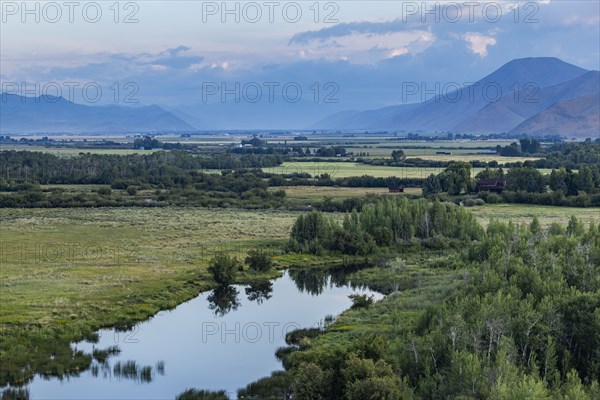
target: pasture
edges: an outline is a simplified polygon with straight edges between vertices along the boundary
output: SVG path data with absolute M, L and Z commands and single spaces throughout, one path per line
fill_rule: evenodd
M 298 213 L 273 211 L 216 210 L 197 208 L 107 208 L 103 209 L 0 209 L 1 260 L 0 279 L 2 286 L 2 306 L 0 310 L 0 326 L 5 327 L 14 324 L 66 325 L 76 322 L 96 326 L 114 323 L 117 319 L 138 319 L 147 317 L 169 304 L 174 305 L 183 300 L 181 296 L 193 296 L 202 288 L 207 289 L 212 284 L 205 271 L 209 259 L 218 251 L 224 251 L 244 257 L 247 249 L 279 243 L 288 237 L 290 228 Z M 195 288 L 185 283 L 190 280 L 200 282 L 200 286 Z
M 442 172 L 445 168 L 441 167 L 399 167 L 370 165 L 351 162 L 342 162 L 324 161 L 322 162 L 285 162 L 280 166 L 268 168 L 263 168 L 263 171 L 278 174 L 307 173 L 314 177 L 327 173 L 333 178 L 342 178 L 346 177 L 368 175 L 376 177 L 388 177 L 395 176 L 401 178 L 420 178 L 425 179 L 431 174 L 437 175 Z M 473 177 L 484 168 L 472 168 L 472 173 Z M 539 169 L 544 174 L 551 174 L 551 169 Z

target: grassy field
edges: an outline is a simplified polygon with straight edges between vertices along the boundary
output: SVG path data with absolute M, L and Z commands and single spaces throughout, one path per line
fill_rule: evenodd
M 0 151 L 10 150 L 40 152 L 52 154 L 59 156 L 75 156 L 81 153 L 100 154 L 124 155 L 133 154 L 149 154 L 158 150 L 128 149 L 98 149 L 76 148 L 59 148 L 53 147 L 33 146 L 11 145 L 4 144 L 0 146 Z
M 572 215 L 583 221 L 586 225 L 593 221 L 600 224 L 600 208 L 586 208 L 564 207 L 515 204 L 485 204 L 487 205 L 471 207 L 469 209 L 483 225 L 487 225 L 491 219 L 506 221 L 510 220 L 517 223 L 530 223 L 533 217 L 537 216 L 542 226 L 547 226 L 554 222 L 562 224 L 566 224 Z
M 284 187 L 272 188 L 273 190 L 278 189 L 284 189 L 286 192 L 286 197 L 289 199 L 304 201 L 308 202 L 312 201 L 321 200 L 327 197 L 338 199 L 344 199 L 352 197 L 362 197 L 370 194 L 381 195 L 401 195 L 405 194 L 414 195 L 420 195 L 423 191 L 419 188 L 406 188 L 404 193 L 389 193 L 388 188 L 364 188 L 360 187 L 356 188 L 340 187 L 297 186 L 286 186 Z
M 402 178 L 425 178 L 431 174 L 438 174 L 444 170 L 444 168 L 423 167 L 401 167 L 379 166 L 370 165 L 348 162 L 284 162 L 281 166 L 262 169 L 266 172 L 281 174 L 302 173 L 308 173 L 312 176 L 317 176 L 324 173 L 328 173 L 334 178 L 340 178 L 354 176 L 370 175 L 376 177 L 385 177 L 396 176 Z M 473 177 L 484 168 L 473 168 L 472 171 Z M 539 169 L 544 174 L 548 174 L 552 171 L 548 169 Z
M 129 313 L 128 297 L 156 294 L 184 283 L 187 279 L 203 276 L 208 260 L 219 248 L 245 255 L 246 249 L 260 245 L 282 243 L 288 236 L 290 228 L 299 213 L 293 212 L 187 208 L 125 208 L 117 209 L 0 209 L 1 226 L 0 271 L 2 306 L 0 310 L 0 323 L 66 323 L 64 317 L 76 319 L 97 318 L 99 312 L 110 314 Z M 487 205 L 469 208 L 484 225 L 492 218 L 528 223 L 535 214 L 544 226 L 557 222 L 565 223 L 572 214 L 587 222 L 600 220 L 600 209 L 588 209 L 517 205 Z M 291 198 L 314 199 L 325 196 L 347 197 L 376 192 L 375 188 L 285 188 Z
M 279 242 L 287 238 L 296 213 L 284 212 L 163 208 L 159 209 L 0 209 L 1 227 L 1 292 L 0 327 L 9 324 L 22 324 L 65 325 L 75 321 L 105 324 L 114 323 L 118 318 L 147 316 L 159 310 L 152 300 L 183 288 L 190 279 L 204 280 L 204 287 L 209 288 L 210 282 L 204 271 L 212 254 L 220 250 L 244 255 L 247 249 Z M 182 299 L 172 299 L 173 305 Z
M 102 327 L 127 325 L 145 319 L 163 309 L 171 308 L 214 286 L 206 270 L 210 258 L 218 252 L 223 251 L 243 259 L 250 248 L 270 248 L 278 255 L 299 212 L 166 207 L 162 208 L 36 209 L 0 209 L 0 335 L 5 343 L 0 344 L 0 362 L 12 367 L 6 369 L 8 377 L 23 374 L 25 379 L 33 372 L 17 372 L 13 367 L 29 362 L 32 371 L 60 371 L 64 368 L 78 368 L 86 365 L 85 360 L 71 359 L 69 343 Z M 470 209 L 484 225 L 493 217 L 529 223 L 534 214 L 539 216 L 543 226 L 555 221 L 565 223 L 572 214 L 587 222 L 600 216 L 600 210 L 516 205 L 487 205 Z M 369 188 L 296 188 L 288 188 L 288 196 L 304 201 L 324 196 L 347 197 L 365 194 L 376 190 Z M 452 279 L 448 276 L 433 276 L 415 261 L 410 261 L 415 268 L 401 272 L 404 277 L 433 282 L 422 292 L 414 293 L 418 301 L 433 301 L 428 296 L 439 289 L 437 280 Z M 282 255 L 275 258 L 276 267 L 326 265 L 340 260 L 334 256 Z M 260 275 L 246 271 L 238 276 L 239 283 L 276 276 L 277 271 Z M 337 322 L 334 330 L 343 331 L 355 323 L 351 313 Z M 413 318 L 413 294 L 407 292 L 406 318 Z M 47 366 L 48 354 L 61 354 L 53 366 Z M 360 278 L 387 284 L 374 275 Z M 0 382 L 7 379 L 7 375 L 0 373 Z M 342 214 L 333 214 L 338 221 Z
M 420 158 L 435 161 L 463 161 L 467 162 L 476 161 L 488 162 L 495 161 L 501 164 L 508 163 L 512 163 L 538 160 L 541 158 L 531 157 L 505 157 L 491 154 L 473 154 L 465 153 L 463 154 L 452 152 L 452 155 L 448 155 L 428 154 L 416 156 L 409 155 L 406 159 L 415 158 Z

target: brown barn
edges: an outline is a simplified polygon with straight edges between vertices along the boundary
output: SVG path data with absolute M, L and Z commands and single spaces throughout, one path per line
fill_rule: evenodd
M 404 192 L 404 188 L 405 188 L 403 185 L 394 183 L 392 183 L 388 185 L 389 192 L 392 193 L 400 193 Z
M 505 190 L 507 181 L 504 179 L 482 179 L 477 182 L 477 191 L 486 191 L 500 193 Z

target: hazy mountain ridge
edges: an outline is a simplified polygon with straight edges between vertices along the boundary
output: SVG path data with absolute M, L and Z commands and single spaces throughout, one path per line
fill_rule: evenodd
M 178 117 L 156 105 L 137 107 L 129 107 L 113 105 L 97 106 L 84 105 L 71 102 L 61 97 L 46 96 L 32 97 L 25 97 L 13 94 L 3 93 L 0 100 L 0 133 L 31 133 L 35 132 L 52 133 L 58 132 L 75 133 L 102 133 L 115 132 L 119 133 L 138 132 L 181 131 L 190 131 L 196 129 Z
M 489 133 L 509 131 L 521 123 L 558 102 L 600 93 L 600 71 L 590 71 L 572 80 L 556 85 L 535 90 L 526 90 L 508 94 L 502 97 L 499 101 L 489 104 L 477 113 L 464 120 L 452 130 L 457 132 L 468 133 Z
M 588 96 L 600 92 L 600 71 L 588 71 L 555 58 L 526 58 L 511 61 L 492 73 L 473 84 L 452 92 L 440 95 L 421 103 L 401 105 L 353 113 L 344 118 L 344 114 L 338 113 L 338 117 L 330 116 L 312 125 L 316 129 L 389 130 L 420 131 L 449 131 L 459 133 L 499 133 L 511 131 L 537 114 L 546 110 L 550 112 L 559 108 L 549 109 L 558 102 Z M 575 124 L 567 124 L 563 126 L 546 127 L 556 133 L 566 136 L 586 137 L 590 135 L 589 130 L 580 132 L 574 129 Z M 547 115 L 539 121 L 554 120 Z M 539 126 L 539 134 L 543 134 L 545 127 Z M 497 92 L 504 94 L 498 99 Z
M 545 110 L 524 121 L 511 131 L 511 133 L 535 136 L 545 134 L 552 134 L 564 135 L 564 132 L 574 132 L 578 134 L 571 137 L 600 137 L 600 92 L 596 94 L 558 102 Z

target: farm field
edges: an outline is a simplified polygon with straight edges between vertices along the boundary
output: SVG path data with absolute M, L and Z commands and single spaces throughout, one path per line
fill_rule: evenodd
M 150 154 L 158 150 L 128 149 L 105 149 L 71 148 L 45 147 L 43 146 L 27 146 L 3 144 L 0 147 L 0 151 L 12 150 L 21 151 L 40 152 L 52 154 L 59 156 L 75 156 L 81 153 L 100 154 L 124 155 L 135 154 Z
M 355 176 L 370 175 L 376 177 L 385 177 L 396 176 L 400 178 L 425 178 L 431 174 L 440 174 L 445 168 L 423 167 L 401 167 L 379 166 L 347 162 L 324 162 L 284 162 L 281 166 L 269 168 L 262 168 L 266 172 L 280 174 L 303 173 L 308 173 L 312 176 L 317 176 L 324 173 L 330 174 L 332 178 L 341 178 Z M 473 168 L 472 171 L 473 177 L 484 168 Z M 544 174 L 551 174 L 551 169 L 539 169 Z
M 406 188 L 403 193 L 389 193 L 388 188 L 378 188 L 360 187 L 356 188 L 342 187 L 330 187 L 308 186 L 285 186 L 276 189 L 284 189 L 286 192 L 286 198 L 294 200 L 305 201 L 312 201 L 321 200 L 327 197 L 338 199 L 344 199 L 352 197 L 362 197 L 370 194 L 379 195 L 421 195 L 422 191 L 420 188 Z
M 483 225 L 487 225 L 490 220 L 494 219 L 504 221 L 512 221 L 516 223 L 530 223 L 533 217 L 537 216 L 541 225 L 546 227 L 555 222 L 566 225 L 571 216 L 575 216 L 587 225 L 591 222 L 600 223 L 600 208 L 582 208 L 568 207 L 546 206 L 518 204 L 485 204 L 487 205 L 471 207 L 469 209 Z
M 408 155 L 406 159 L 418 158 L 435 161 L 466 161 L 464 162 L 477 161 L 488 162 L 495 161 L 501 164 L 540 160 L 540 158 L 532 157 L 507 157 L 491 154 L 478 154 L 458 153 L 452 152 L 452 155 L 427 154 L 415 155 Z

